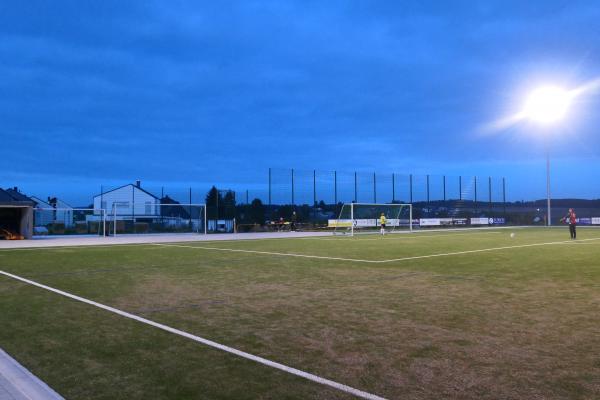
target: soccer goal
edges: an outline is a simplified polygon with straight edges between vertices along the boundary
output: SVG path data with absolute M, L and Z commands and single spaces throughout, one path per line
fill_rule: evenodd
M 149 233 L 153 234 L 164 233 L 190 233 L 207 234 L 207 228 L 206 204 L 183 204 L 177 203 L 169 204 L 151 203 L 113 202 L 111 208 L 106 217 L 108 233 L 114 236 L 126 233 L 144 234 Z
M 34 235 L 67 235 L 71 234 L 84 235 L 88 234 L 95 235 L 106 236 L 106 211 L 102 209 L 86 208 L 71 208 L 49 207 L 35 207 L 33 211 Z
M 330 220 L 330 226 L 333 225 L 335 235 L 351 235 L 367 233 L 380 233 L 380 220 L 382 213 L 385 218 L 385 233 L 397 233 L 403 231 L 413 231 L 412 218 L 412 204 L 381 204 L 359 203 L 347 203 L 342 206 L 337 220 Z

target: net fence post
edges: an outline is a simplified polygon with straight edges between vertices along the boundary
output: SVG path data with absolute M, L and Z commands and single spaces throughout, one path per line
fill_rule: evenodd
M 373 173 L 373 193 L 374 203 L 377 203 L 377 194 L 376 177 L 376 173 Z
M 354 175 L 354 202 L 356 202 L 358 201 L 357 196 L 357 173 L 355 170 Z
M 337 195 L 337 171 L 334 171 L 334 202 L 336 206 L 336 210 L 337 208 L 337 202 L 338 204 Z
M 317 202 L 316 185 L 316 170 L 313 170 L 313 206 L 316 207 Z
M 413 206 L 411 203 L 409 206 L 409 229 L 411 233 L 413 230 Z
M 445 203 L 446 200 L 446 177 L 444 174 L 443 179 L 443 199 Z
M 395 175 L 396 174 L 392 173 L 392 202 L 395 202 Z
M 351 236 L 354 236 L 354 203 L 352 203 L 350 204 L 351 210 L 351 214 L 350 212 L 351 218 Z
M 489 209 L 490 214 L 492 211 L 492 178 L 490 177 L 488 177 L 488 191 Z
M 474 180 L 474 204 L 475 212 L 477 212 L 477 178 L 475 175 Z
M 502 187 L 503 205 L 503 212 L 505 220 L 505 224 L 506 222 L 506 190 L 505 179 L 503 176 L 502 181 Z
M 428 173 L 426 176 L 426 184 L 427 202 L 427 203 L 429 207 L 430 199 L 430 177 Z M 428 212 L 429 214 L 429 211 Z
M 410 202 L 412 205 L 413 201 L 413 176 L 411 173 L 409 176 L 409 186 Z

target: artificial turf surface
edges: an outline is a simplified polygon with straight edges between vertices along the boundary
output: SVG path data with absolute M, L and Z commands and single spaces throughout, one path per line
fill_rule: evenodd
M 22 250 L 0 250 L 0 269 L 189 332 L 383 397 L 411 399 L 600 399 L 600 239 L 600 230 L 580 229 L 578 242 L 569 242 L 567 229 L 517 229 L 512 239 L 509 230 L 467 231 L 376 236 L 184 243 L 181 247 L 148 245 Z M 270 368 L 0 275 L 0 346 L 68 399 L 344 399 L 352 396 Z M 340 258 L 347 260 L 287 256 L 270 252 Z M 469 253 L 410 259 L 405 258 L 463 252 Z M 350 260 L 379 261 L 402 260 L 377 263 Z M 251 251 L 233 252 L 214 248 Z M 513 247 L 549 243 L 543 246 Z

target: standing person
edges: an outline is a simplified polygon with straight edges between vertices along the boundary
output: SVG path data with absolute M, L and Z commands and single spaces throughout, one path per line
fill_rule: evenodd
M 292 231 L 296 231 L 297 214 L 294 210 L 291 219 L 291 223 L 290 230 Z
M 569 226 L 570 236 L 571 239 L 576 239 L 576 226 L 577 222 L 576 215 L 573 209 L 571 208 L 570 208 L 566 217 L 564 218 L 566 222 L 567 222 Z
M 380 220 L 380 225 L 381 229 L 380 231 L 381 235 L 385 235 L 386 219 L 386 218 L 384 214 L 385 213 L 381 213 Z

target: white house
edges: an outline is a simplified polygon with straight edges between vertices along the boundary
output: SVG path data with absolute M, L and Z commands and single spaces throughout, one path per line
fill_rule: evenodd
M 74 227 L 74 210 L 72 206 L 65 202 L 57 198 L 49 198 L 45 201 L 34 196 L 31 197 L 37 204 L 34 210 L 34 220 L 35 226 L 46 226 L 52 223 L 62 223 L 66 227 Z
M 31 196 L 31 199 L 37 203 L 34 209 L 34 223 L 36 227 L 46 226 L 54 222 L 54 212 L 53 208 L 49 203 L 34 196 Z
M 133 184 L 128 184 L 94 196 L 93 200 L 94 214 L 100 215 L 102 209 L 106 211 L 107 216 L 113 215 L 131 218 L 144 218 L 158 216 L 160 215 L 160 199 L 141 187 L 140 180 Z

